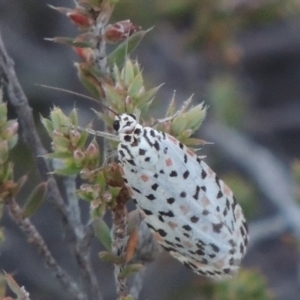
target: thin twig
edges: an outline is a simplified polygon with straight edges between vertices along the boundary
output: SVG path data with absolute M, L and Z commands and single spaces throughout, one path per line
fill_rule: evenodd
M 127 242 L 128 237 L 127 236 L 127 228 L 128 224 L 127 211 L 125 204 L 121 202 L 116 205 L 112 212 L 113 224 L 112 230 L 113 236 L 112 249 L 113 253 L 119 256 L 124 256 L 125 249 Z M 114 274 L 116 283 L 117 291 L 117 299 L 120 300 L 124 299 L 127 295 L 127 289 L 126 278 L 120 278 L 120 274 L 125 266 L 122 264 L 114 264 Z
M 25 143 L 29 148 L 33 156 L 35 162 L 40 173 L 42 180 L 47 181 L 48 179 L 48 198 L 55 204 L 61 216 L 63 225 L 65 227 L 67 239 L 76 257 L 77 263 L 87 278 L 87 279 L 83 281 L 87 283 L 86 290 L 90 292 L 94 292 L 95 299 L 100 300 L 102 299 L 99 286 L 97 283 L 96 278 L 90 264 L 90 260 L 89 249 L 83 249 L 83 245 L 90 246 L 91 242 L 86 240 L 85 236 L 78 236 L 76 230 L 76 224 L 74 224 L 58 188 L 57 184 L 53 177 L 49 174 L 51 170 L 45 159 L 40 156 L 46 155 L 46 152 L 37 133 L 32 116 L 32 110 L 17 78 L 15 73 L 13 60 L 9 56 L 6 50 L 0 34 L 0 80 L 6 85 L 8 93 L 8 100 L 15 109 L 17 113 L 23 139 Z
M 27 236 L 30 242 L 36 246 L 40 254 L 43 258 L 47 266 L 55 275 L 60 281 L 63 285 L 66 290 L 72 295 L 73 299 L 84 300 L 88 300 L 87 296 L 83 294 L 80 290 L 78 286 L 62 268 L 58 264 L 50 252 L 42 237 L 39 233 L 35 227 L 28 218 L 23 218 L 22 210 L 16 202 L 14 198 L 5 199 L 5 203 L 11 215 L 15 221 L 21 229 Z
M 75 252 L 76 258 L 81 270 L 81 274 L 85 288 L 85 289 L 92 299 L 96 300 L 101 299 L 101 295 L 97 280 L 91 265 L 90 254 L 90 250 L 91 242 L 94 236 L 93 234 L 93 230 L 91 226 L 84 227 L 82 223 L 79 204 L 79 200 L 75 192 L 77 188 L 74 176 L 69 176 L 63 178 L 67 201 L 67 206 L 68 214 L 70 217 L 70 222 L 72 223 L 77 239 Z

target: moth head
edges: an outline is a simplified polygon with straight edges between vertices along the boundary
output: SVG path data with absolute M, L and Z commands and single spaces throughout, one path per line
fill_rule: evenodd
M 135 128 L 137 124 L 137 121 L 135 115 L 131 114 L 123 114 L 119 116 L 116 116 L 113 125 L 114 130 L 118 133 L 132 133 Z

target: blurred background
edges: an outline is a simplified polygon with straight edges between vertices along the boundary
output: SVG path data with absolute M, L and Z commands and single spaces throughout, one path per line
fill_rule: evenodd
M 250 224 L 250 244 L 240 275 L 230 283 L 214 283 L 195 275 L 165 253 L 147 267 L 141 299 L 157 300 L 178 299 L 276 299 L 295 300 L 300 299 L 300 275 L 299 253 L 300 231 L 300 57 L 300 4 L 299 0 L 136 0 L 120 0 L 113 15 L 113 21 L 128 19 L 145 29 L 155 26 L 131 57 L 137 57 L 144 71 L 146 86 L 151 87 L 164 83 L 153 106 L 153 116 L 160 118 L 175 90 L 178 106 L 193 93 L 195 104 L 204 101 L 209 107 L 207 118 L 198 133 L 200 137 L 215 144 L 205 146 L 202 152 L 209 164 L 232 189 L 243 207 Z M 39 123 L 39 115 L 48 116 L 50 108 L 56 105 L 68 113 L 75 105 L 78 109 L 81 123 L 86 124 L 95 117 L 88 105 L 82 100 L 39 87 L 38 83 L 86 93 L 79 81 L 73 63 L 79 59 L 69 47 L 45 41 L 45 37 L 78 35 L 75 29 L 62 15 L 50 9 L 47 5 L 74 7 L 72 1 L 44 0 L 34 1 L 0 0 L 0 30 L 8 52 L 14 60 L 17 74 L 32 107 L 38 129 L 46 147 L 50 150 L 49 141 Z M 0 268 L 12 274 L 20 285 L 24 285 L 34 299 L 69 299 L 58 283 L 46 269 L 36 253 L 5 212 L 1 222 L 5 229 L 5 242 L 1 245 Z M 75 278 L 77 272 L 63 237 L 59 218 L 50 204 L 44 204 L 33 220 L 56 258 Z M 21 141 L 13 153 L 17 178 L 26 173 L 30 178 L 30 184 L 23 190 L 25 198 L 39 181 L 29 152 Z M 115 294 L 112 266 L 99 260 L 97 254 L 101 249 L 100 243 L 95 242 L 93 260 L 105 299 L 115 299 Z M 83 215 L 88 216 L 88 204 L 82 203 Z M 10 109 L 10 117 L 15 117 L 14 111 Z

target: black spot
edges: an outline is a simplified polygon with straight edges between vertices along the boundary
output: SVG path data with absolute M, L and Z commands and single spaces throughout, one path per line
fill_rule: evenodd
M 188 252 L 194 255 L 197 253 L 191 250 L 188 250 Z
M 158 178 L 158 174 L 156 172 L 153 176 L 154 178 Z
M 220 248 L 214 244 L 212 242 L 210 245 L 212 248 L 214 252 L 218 253 L 220 250 Z
M 139 143 L 140 140 L 135 138 L 134 136 L 133 141 L 131 144 L 131 147 L 136 147 Z
M 223 212 L 223 216 L 226 216 L 228 212 L 227 208 L 225 208 Z
M 206 178 L 207 174 L 204 169 L 202 169 L 201 174 L 201 178 L 204 180 Z
M 228 241 L 229 243 L 232 247 L 236 247 L 237 246 L 233 239 L 231 239 Z
M 126 183 L 128 183 L 128 180 L 127 179 L 123 177 L 123 181 Z
M 125 150 L 132 159 L 134 158 L 130 150 L 127 145 L 121 144 L 121 148 Z
M 155 137 L 155 132 L 152 128 L 150 131 L 150 135 L 153 137 Z
M 232 211 L 235 211 L 235 208 L 237 204 L 237 201 L 235 197 L 233 195 L 232 200 L 233 198 L 233 204 L 232 202 L 231 207 Z
M 148 227 L 149 228 L 154 231 L 156 232 L 157 231 L 150 223 L 146 222 L 146 223 Z
M 226 198 L 226 207 L 228 211 L 230 208 L 230 203 L 228 198 Z
M 198 243 L 196 243 L 197 247 L 202 248 L 204 247 L 202 246 L 206 246 L 206 243 L 199 239 L 197 239 Z
M 174 217 L 174 213 L 170 210 L 168 212 L 160 211 L 159 210 L 159 214 L 163 216 Z
M 217 256 L 214 254 L 209 254 L 210 259 L 211 258 L 215 258 Z
M 175 237 L 175 238 L 179 243 L 181 241 L 179 237 Z
M 197 269 L 197 266 L 194 264 L 190 262 L 188 262 L 189 266 L 193 269 Z
M 165 155 L 166 153 L 167 155 L 168 148 L 169 147 L 165 147 L 163 151 Z
M 138 193 L 140 193 L 142 192 L 138 189 L 134 187 L 131 188 Z
M 164 237 L 168 234 L 162 229 L 158 229 L 157 232 L 163 237 Z
M 208 271 L 207 270 L 207 274 L 211 276 L 214 276 L 216 274 L 214 272 Z
M 195 216 L 192 216 L 190 219 L 192 223 L 197 223 L 199 220 L 199 218 Z
M 203 250 L 199 249 L 195 252 L 199 255 L 202 256 L 206 255 L 205 254 L 205 252 Z
M 139 149 L 139 155 L 145 155 L 146 151 L 147 150 L 142 149 Z
M 207 275 L 205 271 L 199 270 L 197 270 L 197 273 L 200 275 L 205 275 L 203 276 Z
M 171 197 L 167 199 L 167 201 L 169 204 L 173 204 L 175 201 L 175 199 Z
M 196 160 L 200 165 L 201 161 L 200 156 L 199 158 L 198 156 Z
M 204 258 L 201 260 L 201 263 L 206 264 L 208 264 L 208 260 Z
M 149 194 L 149 195 L 145 197 L 149 199 L 149 200 L 153 200 L 156 199 L 154 195 L 153 194 Z
M 133 114 L 131 113 L 127 115 L 131 116 L 134 120 L 136 120 L 136 116 Z
M 150 140 L 148 136 L 148 134 L 146 130 L 144 130 L 143 135 L 147 143 L 151 146 L 153 146 L 153 145 Z
M 146 157 L 144 160 L 147 162 L 148 162 L 152 159 L 150 157 Z
M 213 231 L 217 233 L 220 233 L 221 231 L 222 226 L 223 228 L 223 223 L 219 223 L 217 224 L 213 224 Z
M 161 222 L 164 222 L 164 220 L 162 216 L 160 216 L 158 217 Z
M 143 209 L 144 213 L 147 215 L 153 215 L 153 212 L 149 210 L 145 209 Z
M 223 268 L 223 272 L 226 274 L 229 274 L 230 273 L 230 269 L 228 268 L 224 269 Z
M 217 212 L 220 212 L 220 207 L 218 205 L 216 208 Z
M 228 252 L 233 255 L 234 254 L 236 253 L 236 250 L 234 249 L 232 249 Z
M 126 135 L 125 134 L 124 139 L 126 142 L 131 142 L 132 136 L 130 135 Z
M 119 150 L 119 152 L 118 152 L 121 157 L 125 157 L 125 154 L 123 150 Z
M 219 271 L 215 271 L 216 276 L 217 275 L 220 275 L 223 274 Z M 212 256 L 212 258 L 213 258 L 213 257 Z
M 191 231 L 193 229 L 188 225 L 184 225 L 181 227 L 187 231 Z
M 179 143 L 179 146 L 182 150 L 184 147 L 185 146 L 181 143 Z
M 186 154 L 184 154 L 184 163 L 187 163 L 187 160 L 188 158 Z
M 135 204 L 137 204 L 137 200 L 133 198 L 134 205 Z
M 164 171 L 162 170 L 160 170 L 159 173 L 164 174 Z
M 244 253 L 244 245 L 242 244 L 240 244 L 240 252 L 243 253 Z
M 183 175 L 183 178 L 186 179 L 187 179 L 188 175 L 189 177 L 190 172 L 187 170 L 186 170 Z
M 164 240 L 165 243 L 169 245 L 174 246 L 174 243 L 171 242 L 167 240 Z
M 199 196 L 200 188 L 197 184 L 195 194 L 193 196 L 194 199 L 197 200 L 198 200 Z
M 141 129 L 140 128 L 136 128 L 134 131 L 134 134 L 139 135 L 141 134 Z
M 171 171 L 170 175 L 168 176 L 173 177 L 177 177 L 177 172 L 175 171 Z
M 136 166 L 135 162 L 133 161 L 135 160 L 129 159 L 128 158 L 127 162 L 132 165 L 135 166 Z
M 231 265 L 231 267 L 234 263 L 234 261 L 233 256 L 229 261 L 229 265 Z
M 219 187 L 220 188 L 221 188 L 220 184 L 220 180 L 218 176 L 216 174 L 215 180 L 217 184 Z
M 206 186 L 202 186 L 199 188 L 205 192 L 207 191 L 207 190 Z
M 185 237 L 190 238 L 190 235 L 187 233 L 183 233 L 183 234 Z
M 242 223 L 247 233 L 248 233 L 248 225 L 244 220 Z
M 166 138 L 166 134 L 163 132 L 162 131 L 162 135 L 164 139 Z
M 156 150 L 159 151 L 160 149 L 159 143 L 156 141 L 155 142 L 153 145 Z
M 171 247 L 167 247 L 163 245 L 162 246 L 166 251 L 171 252 L 176 252 L 176 250 L 175 249 Z
M 156 184 L 154 184 L 150 187 L 155 191 L 156 191 L 159 185 L 155 183 Z
M 221 198 L 223 195 L 222 191 L 220 190 L 217 195 L 217 199 Z
M 180 197 L 185 198 L 186 196 L 186 192 L 181 192 L 180 195 Z
M 208 215 L 209 213 L 209 211 L 205 209 L 204 209 L 202 213 L 204 215 Z

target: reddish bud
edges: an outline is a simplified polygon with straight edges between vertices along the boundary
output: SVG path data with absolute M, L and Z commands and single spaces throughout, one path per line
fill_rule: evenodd
M 91 64 L 95 61 L 95 56 L 94 51 L 90 48 L 84 48 L 74 47 L 74 49 L 78 56 L 84 61 Z
M 75 150 L 73 153 L 73 157 L 76 163 L 79 163 L 83 161 L 85 157 L 85 154 L 80 150 Z
M 73 11 L 66 14 L 66 15 L 75 25 L 79 27 L 84 28 L 90 27 L 93 23 L 93 20 L 88 16 L 77 10 L 73 10 Z
M 123 20 L 125 21 L 120 21 L 114 24 L 110 24 L 106 27 L 105 32 L 105 37 L 107 42 L 114 43 L 121 41 L 130 36 L 135 32 L 140 29 L 140 27 L 133 25 L 130 20 Z
M 99 148 L 97 144 L 93 141 L 92 141 L 88 146 L 85 152 L 86 155 L 90 158 L 94 158 L 99 156 Z

